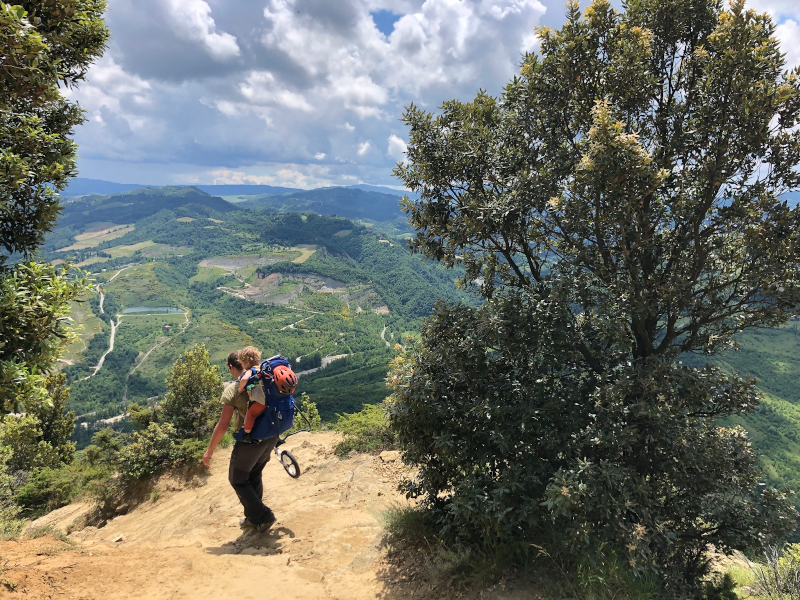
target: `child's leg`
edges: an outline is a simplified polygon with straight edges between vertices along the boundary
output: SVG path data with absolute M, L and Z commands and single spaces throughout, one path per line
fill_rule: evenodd
M 264 411 L 266 405 L 255 402 L 250 402 L 248 408 L 245 418 L 244 425 L 244 429 L 245 433 L 250 433 L 253 427 L 256 417 Z

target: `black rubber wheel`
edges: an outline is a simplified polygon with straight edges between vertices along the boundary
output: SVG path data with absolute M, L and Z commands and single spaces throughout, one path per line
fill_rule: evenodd
M 300 477 L 300 468 L 298 462 L 291 452 L 287 451 L 281 452 L 280 461 L 282 465 L 286 471 L 291 477 L 296 478 Z

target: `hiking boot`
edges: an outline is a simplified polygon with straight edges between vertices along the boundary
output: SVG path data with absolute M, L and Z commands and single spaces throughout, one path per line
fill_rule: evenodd
M 257 528 L 257 524 L 250 520 L 246 518 L 244 518 L 239 521 L 239 524 L 240 528 L 245 529 L 251 528 L 253 529 Z
M 261 522 L 260 521 L 256 527 L 256 531 L 263 532 L 269 530 L 276 521 L 276 517 L 272 511 L 270 511 Z

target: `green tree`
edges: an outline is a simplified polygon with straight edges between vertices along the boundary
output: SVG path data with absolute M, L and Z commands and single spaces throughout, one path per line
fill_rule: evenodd
M 166 421 L 172 423 L 179 436 L 201 438 L 210 432 L 221 409 L 219 399 L 223 384 L 218 368 L 210 364 L 208 352 L 204 345 L 196 345 L 175 362 L 171 374 L 166 378 L 167 393 L 160 407 Z
M 53 372 L 46 377 L 45 384 L 49 401 L 32 406 L 31 412 L 38 420 L 42 431 L 41 439 L 51 445 L 58 455 L 61 463 L 67 464 L 71 463 L 74 455 L 75 445 L 70 439 L 75 426 L 75 413 L 67 410 L 67 401 L 69 397 L 69 388 L 65 387 L 66 376 L 60 372 Z
M 778 195 L 800 187 L 800 71 L 787 72 L 770 17 L 746 9 L 738 0 L 725 10 L 714 0 L 628 0 L 619 13 L 606 0 L 597 0 L 581 15 L 577 1 L 569 4 L 566 24 L 558 31 L 540 28 L 541 51 L 527 57 L 499 100 L 481 92 L 472 103 L 446 102 L 436 117 L 411 105 L 404 117 L 410 129 L 407 164 L 397 165 L 396 174 L 421 197 L 404 205 L 416 232 L 411 248 L 450 267 L 464 265 L 463 286 L 483 295 L 483 307 L 442 304 L 423 329 L 422 340 L 397 359 L 391 381 L 395 391 L 391 419 L 410 460 L 420 465 L 419 477 L 410 487 L 450 530 L 487 540 L 534 539 L 544 530 L 558 531 L 567 551 L 588 561 L 621 556 L 636 570 L 655 569 L 672 585 L 695 586 L 707 568 L 709 547 L 725 552 L 781 538 L 795 527 L 795 514 L 785 493 L 759 487 L 757 460 L 743 429 L 718 426 L 718 418 L 752 412 L 759 400 L 754 381 L 711 368 L 690 368 L 680 362 L 681 353 L 712 354 L 734 345 L 734 335 L 746 328 L 783 323 L 800 302 L 800 209 L 790 209 Z
M 27 414 L 7 415 L 0 425 L 0 446 L 10 449 L 5 463 L 8 470 L 20 481 L 25 480 L 32 470 L 40 468 L 57 468 L 72 462 L 75 445 L 70 439 L 74 426 L 74 412 L 65 412 L 69 389 L 64 387 L 65 377 L 63 373 L 52 373 L 45 378 L 46 401 L 35 404 Z
M 32 257 L 54 225 L 59 211 L 59 193 L 75 173 L 75 146 L 70 138 L 76 125 L 83 121 L 82 109 L 64 98 L 60 88 L 74 86 L 83 79 L 89 66 L 103 52 L 108 35 L 102 16 L 105 6 L 105 0 L 28 0 L 14 4 L 0 1 L 0 199 L 0 413 L 22 409 L 45 398 L 46 392 L 42 375 L 52 364 L 67 333 L 68 302 L 85 289 L 85 284 L 50 266 L 31 262 Z

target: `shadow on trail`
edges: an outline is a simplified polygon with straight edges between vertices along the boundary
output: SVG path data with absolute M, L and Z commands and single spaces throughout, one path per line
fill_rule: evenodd
M 209 546 L 204 549 L 209 554 L 218 555 L 245 554 L 259 556 L 267 556 L 281 553 L 281 540 L 287 538 L 292 540 L 296 537 L 294 531 L 284 526 L 278 526 L 264 532 L 259 532 L 252 529 L 243 530 L 237 539 L 218 546 Z

